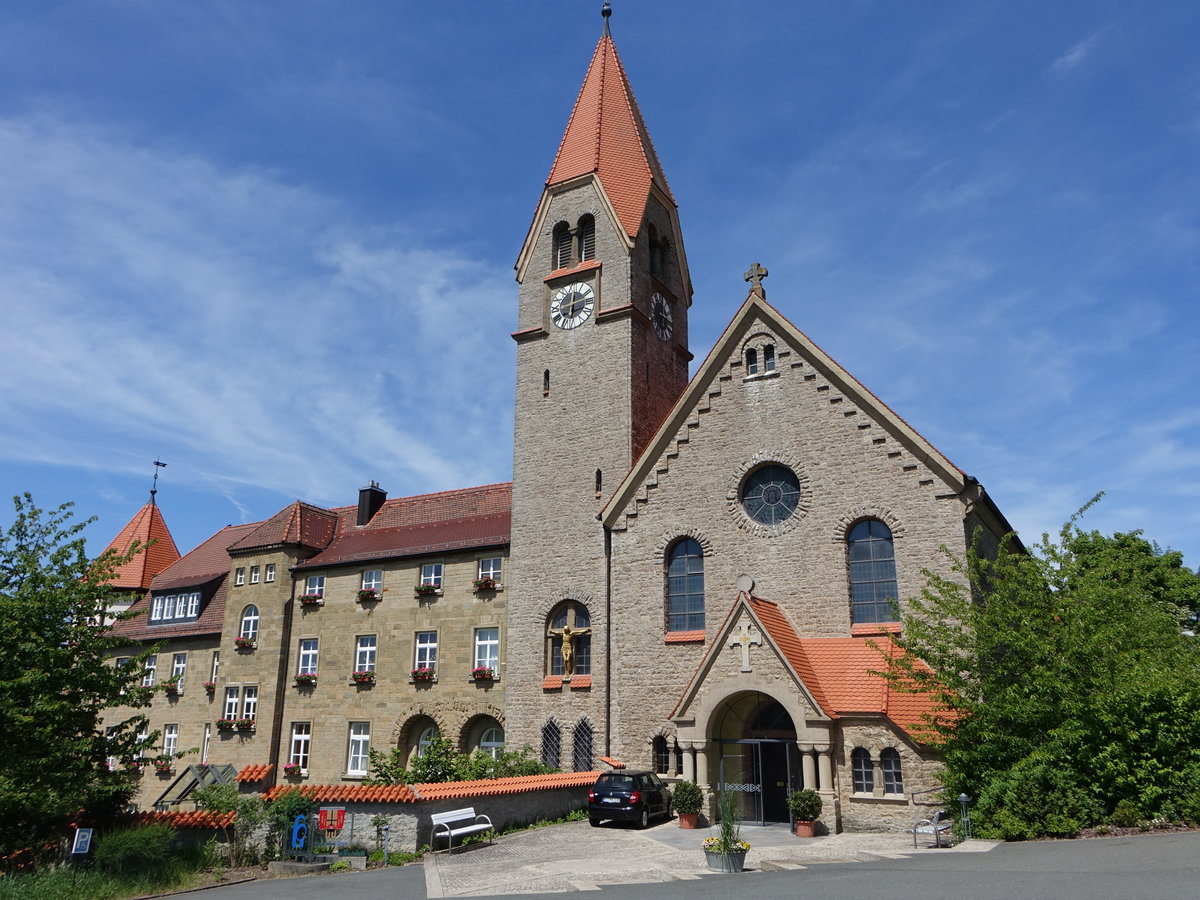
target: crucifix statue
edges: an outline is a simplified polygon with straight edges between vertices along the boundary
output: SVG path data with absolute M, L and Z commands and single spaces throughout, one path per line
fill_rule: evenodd
M 590 633 L 590 628 L 574 628 L 565 623 L 561 631 L 551 630 L 551 634 L 557 634 L 561 636 L 561 647 L 560 652 L 564 679 L 570 679 L 574 673 L 574 638 L 583 636 Z
M 740 625 L 740 633 L 732 638 L 729 644 L 730 648 L 741 647 L 742 653 L 742 661 L 741 672 L 752 672 L 749 656 L 750 645 L 761 646 L 761 635 L 757 629 L 743 621 Z

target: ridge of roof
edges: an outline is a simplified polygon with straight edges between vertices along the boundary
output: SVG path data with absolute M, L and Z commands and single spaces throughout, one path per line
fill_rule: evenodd
M 136 541 L 145 545 L 143 550 L 115 569 L 109 582 L 114 588 L 143 591 L 149 589 L 153 578 L 180 558 L 180 554 L 163 516 L 156 504 L 151 500 L 138 511 L 113 539 L 106 548 L 105 552 L 111 550 L 120 555 L 126 554 Z
M 321 507 L 298 500 L 285 507 L 273 516 L 263 522 L 249 535 L 227 549 L 234 552 L 286 544 L 296 544 L 315 549 L 324 549 L 333 538 L 337 525 L 337 514 Z

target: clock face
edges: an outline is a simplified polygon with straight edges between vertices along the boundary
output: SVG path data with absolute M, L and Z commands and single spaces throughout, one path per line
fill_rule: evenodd
M 558 327 L 564 329 L 572 329 L 584 323 L 592 314 L 594 307 L 594 290 L 587 282 L 576 282 L 565 286 L 555 291 L 551 298 L 550 311 L 552 322 Z
M 662 294 L 656 291 L 651 296 L 651 318 L 654 329 L 658 337 L 664 341 L 670 340 L 672 333 L 672 313 L 670 304 Z

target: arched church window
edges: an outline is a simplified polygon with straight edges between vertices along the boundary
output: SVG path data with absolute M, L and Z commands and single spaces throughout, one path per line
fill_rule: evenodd
M 550 675 L 562 676 L 566 678 L 576 675 L 590 675 L 590 661 L 591 639 L 590 616 L 585 606 L 574 600 L 566 600 L 553 609 L 548 619 L 546 634 L 546 672 Z
M 758 356 L 756 348 L 747 348 L 745 356 L 747 375 L 754 375 L 758 373 Z
M 704 630 L 705 626 L 704 593 L 704 553 L 699 542 L 691 538 L 684 538 L 673 545 L 669 551 L 667 562 L 667 628 L 668 632 Z
M 903 794 L 904 790 L 900 754 L 895 748 L 888 747 L 883 749 L 880 755 L 881 767 L 885 794 Z
M 770 372 L 775 370 L 775 349 L 773 344 L 766 344 L 763 348 L 763 372 Z
M 594 767 L 593 762 L 593 750 L 594 736 L 592 726 L 585 720 L 580 720 L 575 727 L 573 733 L 573 770 L 579 772 L 591 771 Z
M 861 747 L 855 747 L 851 753 L 853 788 L 854 793 L 873 793 L 873 767 L 869 751 Z
M 666 738 L 660 735 L 655 737 L 652 742 L 653 770 L 659 774 L 669 774 L 671 766 L 671 749 L 668 744 Z
M 555 226 L 553 234 L 553 255 L 552 268 L 557 269 L 568 267 L 572 264 L 572 247 L 573 237 L 570 229 L 566 222 L 560 222 Z
M 593 260 L 596 254 L 595 218 L 589 214 L 581 217 L 578 224 L 579 256 L 580 261 Z
M 657 276 L 661 275 L 662 254 L 662 250 L 657 231 L 653 225 L 648 225 L 648 242 L 650 270 L 651 275 Z
M 241 616 L 239 632 L 240 637 L 251 641 L 256 640 L 259 624 L 259 611 L 256 605 L 251 604 L 244 608 Z
M 541 731 L 541 759 L 544 764 L 555 769 L 560 768 L 561 758 L 561 732 L 557 723 L 552 720 L 544 724 Z
M 419 732 L 416 748 L 416 756 L 422 756 L 439 736 L 439 732 L 436 725 L 428 725 Z
M 896 615 L 892 606 L 898 595 L 892 533 L 884 523 L 876 519 L 866 519 L 856 524 L 850 531 L 847 539 L 853 623 L 874 623 L 896 621 Z
M 480 741 L 479 748 L 485 753 L 495 760 L 504 749 L 504 733 L 502 728 L 498 727 L 491 727 L 484 732 Z

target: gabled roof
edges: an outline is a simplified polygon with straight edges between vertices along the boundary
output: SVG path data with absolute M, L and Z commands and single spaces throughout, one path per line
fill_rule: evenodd
M 652 474 L 659 460 L 698 408 L 730 359 L 738 354 L 741 342 L 755 322 L 761 322 L 790 344 L 806 363 L 868 415 L 956 492 L 962 492 L 970 483 L 966 474 L 772 306 L 753 288 L 644 451 L 603 508 L 601 518 L 606 527 L 612 528 Z
M 230 552 L 236 552 L 285 545 L 297 545 L 312 549 L 324 549 L 333 538 L 337 526 L 338 518 L 336 513 L 300 501 L 296 501 L 259 525 L 248 535 L 236 544 L 229 547 Z
M 652 183 L 674 204 L 673 198 L 611 36 L 606 33 L 599 40 L 547 180 L 547 187 L 592 173 L 598 176 L 627 235 L 637 237 Z
M 141 508 L 109 544 L 106 550 L 112 550 L 121 555 L 125 554 L 135 542 L 151 545 L 115 570 L 110 584 L 119 589 L 146 591 L 155 576 L 180 558 L 180 554 L 159 508 L 152 500 Z

